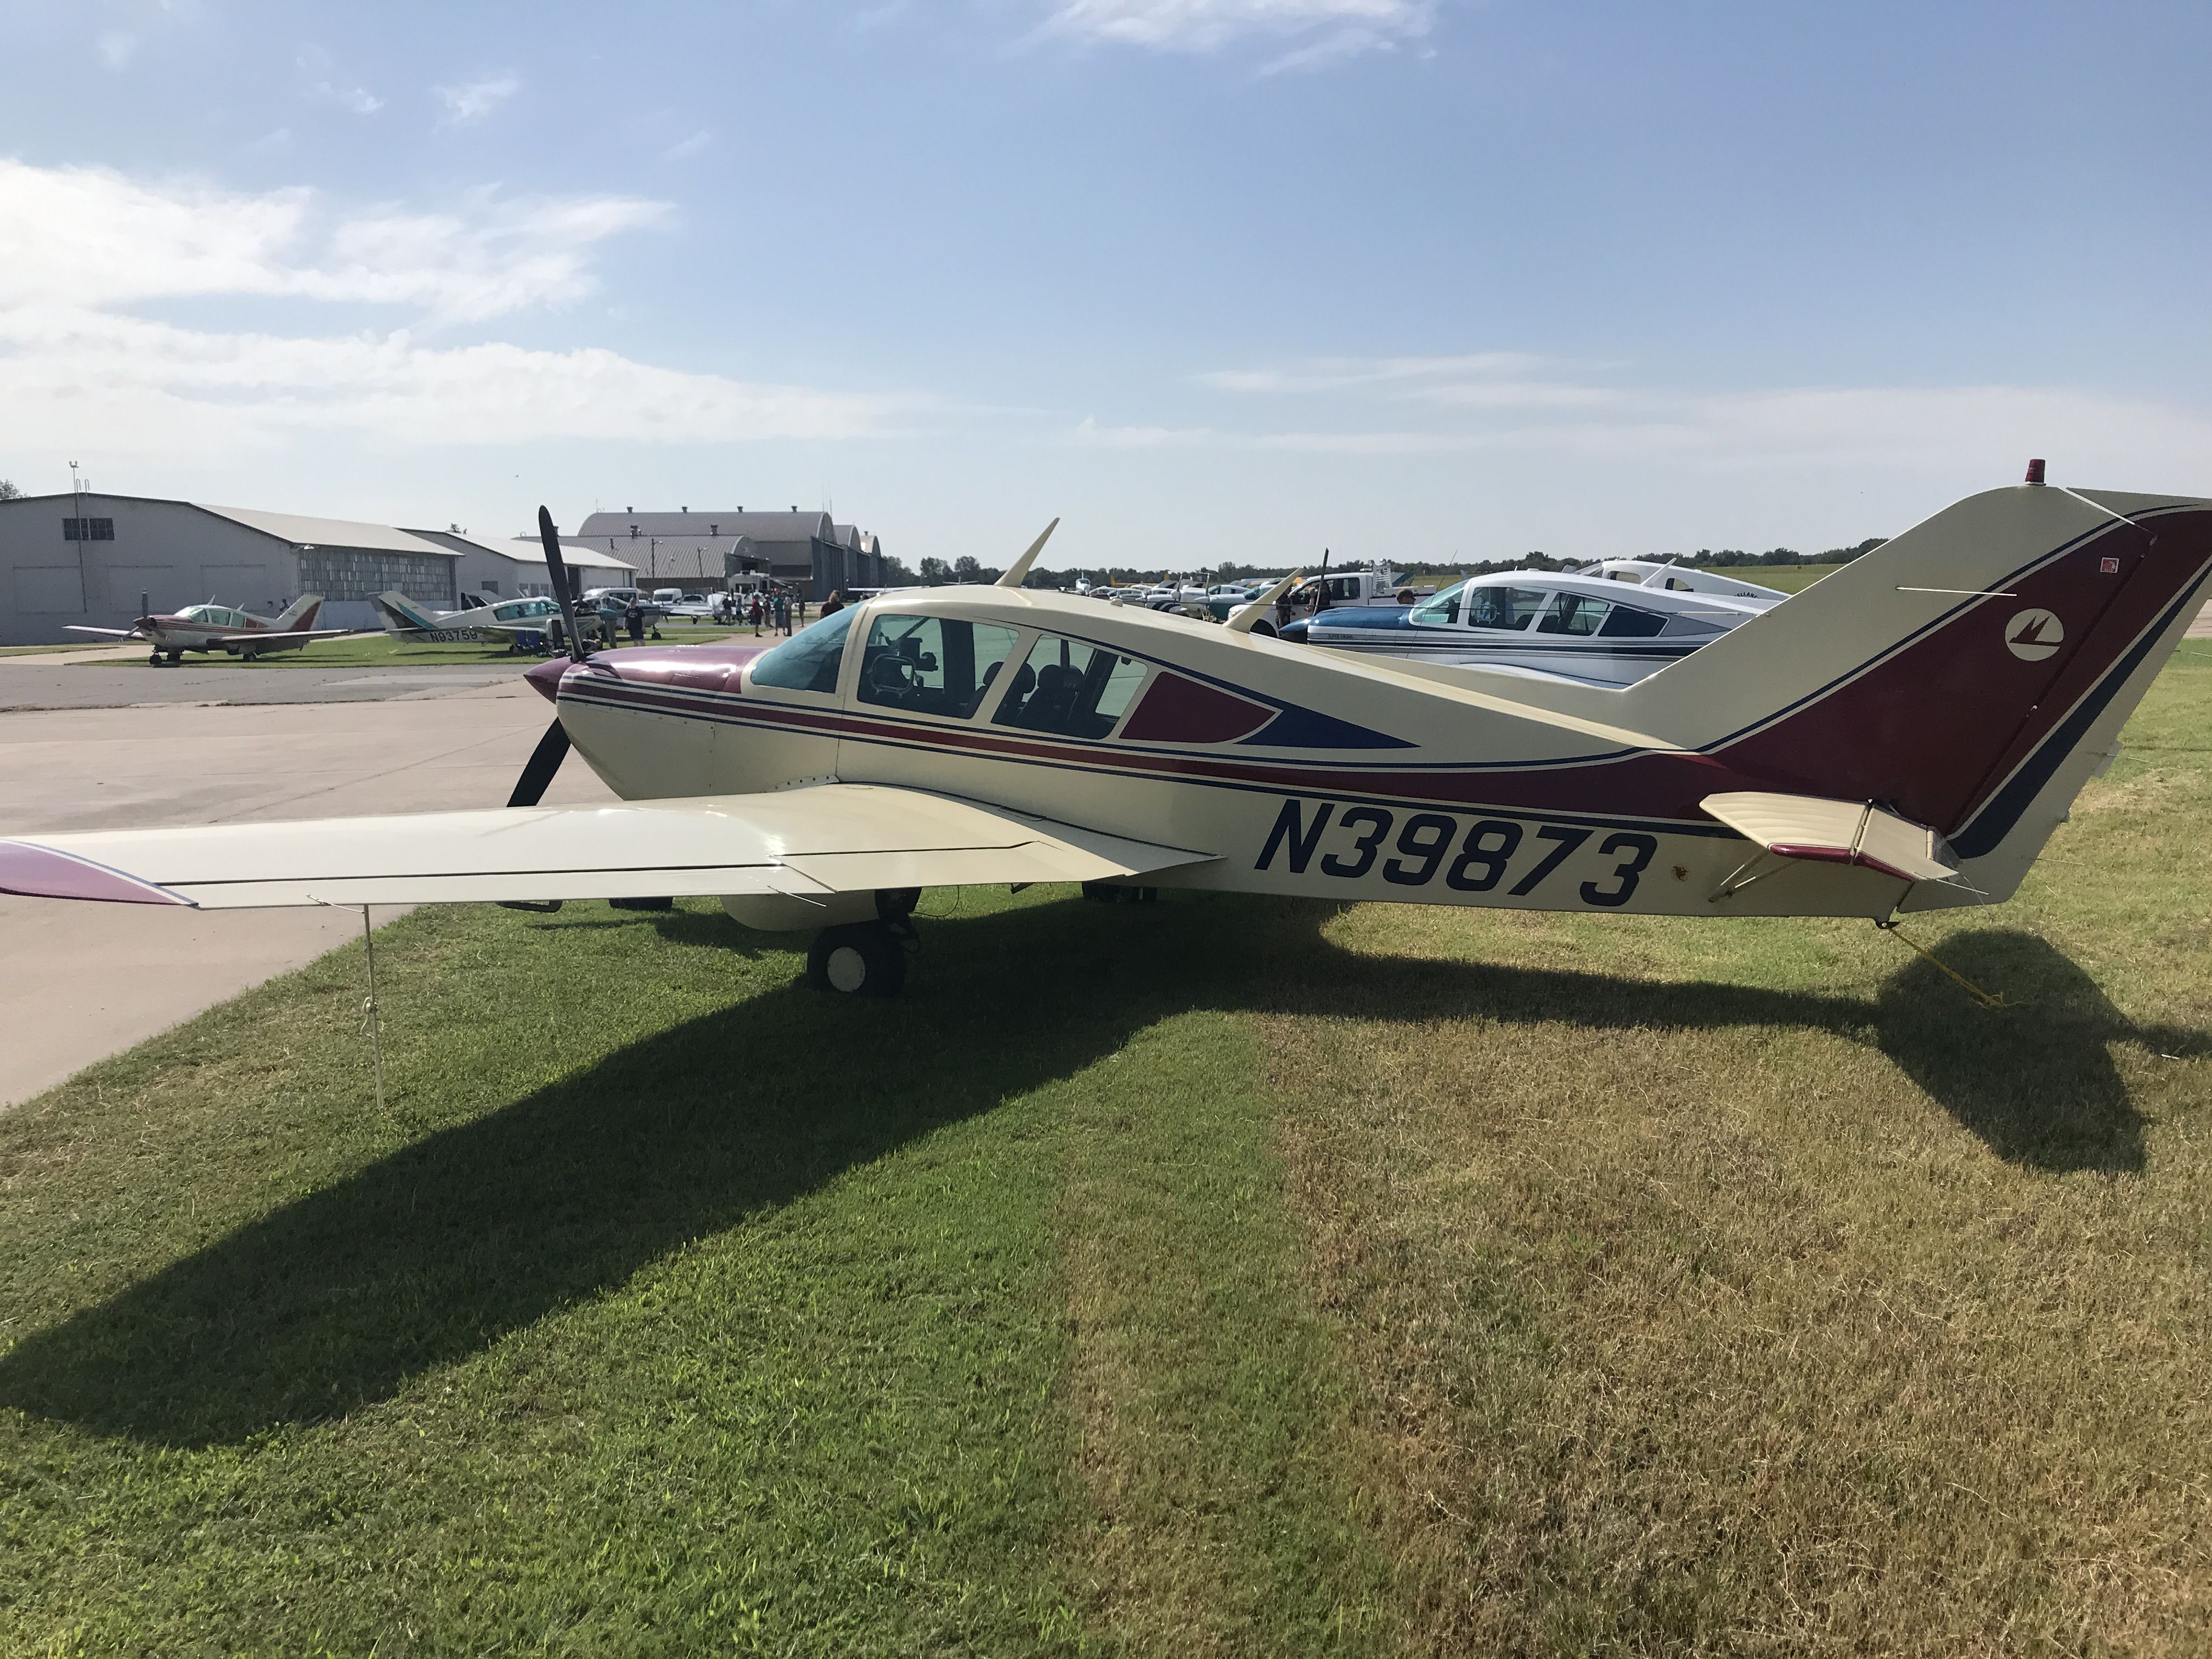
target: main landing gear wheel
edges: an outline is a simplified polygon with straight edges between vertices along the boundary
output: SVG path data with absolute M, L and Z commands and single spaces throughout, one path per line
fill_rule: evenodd
M 149 665 L 158 667 L 163 665 L 163 655 L 158 649 L 150 653 L 148 660 Z
M 833 927 L 818 933 L 809 951 L 807 971 L 809 982 L 817 988 L 855 996 L 888 997 L 896 994 L 904 981 L 907 963 L 905 940 L 889 923 L 876 921 Z

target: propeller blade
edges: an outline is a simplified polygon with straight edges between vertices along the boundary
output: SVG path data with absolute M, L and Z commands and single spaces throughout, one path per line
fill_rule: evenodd
M 564 635 L 570 659 L 581 664 L 586 656 L 577 626 L 572 605 L 568 580 L 556 528 L 548 509 L 541 504 L 538 515 L 541 541 L 564 629 Z
M 571 746 L 569 738 L 557 715 L 538 742 L 520 775 L 507 805 L 510 807 L 534 806 L 539 803 Z

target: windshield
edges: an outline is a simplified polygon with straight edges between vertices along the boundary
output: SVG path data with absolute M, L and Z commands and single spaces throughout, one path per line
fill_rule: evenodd
M 836 693 L 847 636 L 859 610 L 848 607 L 812 624 L 755 661 L 750 669 L 751 684 L 823 694 Z
M 1455 585 L 1416 605 L 1410 612 L 1408 621 L 1414 626 L 1448 626 L 1457 623 L 1462 595 L 1466 585 L 1462 582 Z

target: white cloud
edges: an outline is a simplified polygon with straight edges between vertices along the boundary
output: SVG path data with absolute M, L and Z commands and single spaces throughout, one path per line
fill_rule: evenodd
M 660 159 L 665 161 L 673 161 L 686 159 L 702 151 L 711 141 L 711 133 L 702 129 L 665 149 Z
M 2212 410 L 2080 387 L 1857 386 L 1713 391 L 1643 386 L 1572 377 L 1564 367 L 1517 354 L 1312 361 L 1279 369 L 1217 371 L 1198 378 L 1212 390 L 1303 401 L 1325 391 L 1341 425 L 1289 424 L 1267 428 L 1080 423 L 1072 435 L 1078 444 L 1115 448 L 1178 448 L 1356 457 L 1546 453 L 1588 459 L 1633 459 L 1717 472 L 1806 463 L 1839 472 L 1976 473 L 2006 478 L 2031 454 L 2065 457 L 2069 476 L 2134 483 L 2197 477 L 2212 447 Z
M 470 125 L 483 119 L 520 90 L 520 81 L 512 74 L 483 77 L 458 86 L 440 86 L 434 89 L 447 110 L 442 124 L 453 126 Z
M 1207 371 L 1197 377 L 1201 384 L 1223 391 L 1263 393 L 1333 391 L 1351 387 L 1446 384 L 1524 374 L 1549 365 L 1550 360 L 1528 353 L 1496 351 L 1474 354 L 1358 358 L 1311 358 L 1287 367 L 1255 369 Z
M 1165 52 L 1206 53 L 1251 39 L 1291 44 L 1291 49 L 1264 66 L 1262 73 L 1314 68 L 1370 51 L 1389 50 L 1430 32 L 1437 0 L 1060 0 L 1042 26 L 1042 33 L 1088 45 L 1124 45 Z
M 384 107 L 384 101 L 361 86 L 345 84 L 331 78 L 331 55 L 321 46 L 309 46 L 300 52 L 296 62 L 301 71 L 311 77 L 307 87 L 311 96 L 337 105 L 357 115 L 372 115 Z
M 82 441 L 110 453 L 210 454 L 275 442 L 298 432 L 345 433 L 401 447 L 495 445 L 556 438 L 699 441 L 836 437 L 881 429 L 920 400 L 749 383 L 641 363 L 599 349 L 532 349 L 495 340 L 452 343 L 456 331 L 528 307 L 567 304 L 593 291 L 587 260 L 597 243 L 664 216 L 664 204 L 618 197 L 516 202 L 480 194 L 449 213 L 335 212 L 307 189 L 239 194 L 200 185 L 142 183 L 100 168 L 45 169 L 0 160 L 0 243 L 20 252 L 0 267 L 0 451 Z M 390 330 L 293 334 L 196 327 L 132 313 L 147 301 L 283 298 L 392 307 L 407 316 Z
M 895 21 L 908 9 L 911 0 L 882 0 L 882 3 L 867 6 L 850 18 L 846 26 L 848 33 L 858 34 L 869 33 Z
M 285 295 L 416 307 L 437 321 L 480 320 L 530 305 L 572 303 L 593 289 L 586 265 L 592 247 L 609 236 L 660 222 L 666 204 L 625 197 L 512 201 L 480 194 L 460 212 L 427 215 L 384 209 L 344 216 L 331 214 L 304 188 L 241 194 L 191 183 L 144 185 L 104 168 L 42 168 L 0 159 L 0 244 L 23 251 L 0 265 L 0 305 L 44 301 L 94 307 L 199 295 Z

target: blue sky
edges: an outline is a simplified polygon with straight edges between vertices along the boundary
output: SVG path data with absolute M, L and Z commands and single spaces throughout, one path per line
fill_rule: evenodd
M 2059 482 L 2212 493 L 2205 161 L 2212 9 L 2203 6 L 1564 4 L 1470 0 L 969 0 L 579 8 L 0 3 L 11 47 L 0 150 L 0 470 L 31 490 L 65 488 L 70 459 L 112 489 L 514 534 L 544 499 L 565 523 L 597 507 L 833 505 L 905 556 L 1006 558 L 1060 514 L 1054 561 L 1156 565 L 1351 556 L 1469 557 L 1838 544 L 1891 532 L 2046 454 Z

